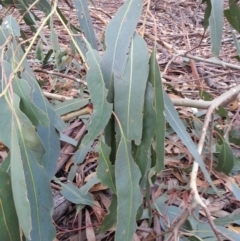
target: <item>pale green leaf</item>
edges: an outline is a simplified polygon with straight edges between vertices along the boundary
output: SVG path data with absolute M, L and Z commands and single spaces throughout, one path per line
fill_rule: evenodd
M 112 192 L 115 193 L 116 193 L 115 180 L 114 170 L 114 166 L 110 164 L 109 157 L 111 149 L 101 140 L 100 145 L 100 156 L 98 162 L 97 172 L 97 176 L 101 181 L 102 184 L 109 187 Z
M 142 202 L 142 196 L 140 190 L 139 183 L 141 176 L 140 170 L 134 161 L 132 155 L 131 147 L 131 143 L 126 139 L 122 130 L 121 131 L 121 139 L 117 151 L 115 167 L 116 185 L 118 201 L 117 216 L 118 223 L 117 221 L 115 240 L 118 241 L 132 241 L 133 235 L 137 227 L 136 222 L 136 217 L 138 209 Z
M 84 138 L 81 145 L 87 145 L 91 142 L 103 131 L 109 120 L 111 115 L 112 109 L 112 104 L 109 104 L 106 99 L 107 94 L 107 90 L 106 90 L 104 81 L 100 66 L 100 58 L 99 54 L 96 50 L 92 49 L 90 45 L 87 43 L 88 50 L 87 55 L 87 60 L 90 68 L 87 73 L 86 79 L 88 84 L 88 89 L 91 97 L 91 101 L 94 107 L 88 127 L 88 134 Z
M 89 101 L 88 99 L 78 98 L 74 98 L 76 99 L 68 100 L 67 100 L 54 106 L 54 109 L 57 114 L 61 116 L 62 115 L 66 114 L 70 112 L 78 110 L 83 107 L 87 105 Z
M 217 57 L 219 54 L 221 46 L 222 33 L 223 29 L 223 0 L 211 0 L 211 4 L 212 8 L 211 13 L 209 20 L 210 32 L 211 41 L 212 51 L 213 56 Z
M 140 169 L 142 174 L 142 176 L 144 176 L 147 169 L 148 164 L 149 160 L 148 153 L 152 142 L 152 138 L 153 138 L 155 133 L 156 117 L 156 113 L 153 107 L 154 93 L 154 91 L 150 83 L 148 83 L 147 86 L 145 94 L 145 98 L 143 116 L 143 123 L 142 140 L 140 145 L 138 146 L 135 145 L 133 151 L 134 149 L 134 158 Z
M 16 20 L 11 16 L 13 15 L 10 15 L 5 18 L 4 19 L 3 23 L 2 24 L 3 29 L 5 29 L 10 33 L 8 34 L 12 34 L 14 36 L 18 36 L 19 38 L 20 34 L 20 28 Z
M 121 124 L 125 137 L 130 141 L 134 140 L 135 144 L 138 145 L 141 143 L 143 123 L 143 113 L 144 98 L 149 70 L 148 59 L 148 50 L 145 41 L 137 34 L 135 34 L 132 41 L 128 60 L 124 74 L 121 78 L 114 76 L 114 109 L 117 116 Z
M 1 240 L 8 241 L 19 241 L 22 239 L 20 238 L 21 234 L 20 233 L 18 220 L 14 204 L 11 186 L 11 183 L 9 175 L 2 169 L 0 167 L 0 226 Z
M 89 193 L 85 193 L 85 190 L 82 189 L 75 186 L 74 184 L 70 183 L 65 184 L 61 183 L 58 181 L 59 184 L 61 184 L 62 190 L 61 189 L 61 194 L 68 200 L 73 203 L 78 204 L 88 205 L 90 206 L 94 205 L 94 200 L 91 194 Z
M 13 84 L 13 89 L 16 94 L 21 98 L 20 105 L 21 110 L 26 114 L 29 119 L 30 119 L 34 126 L 37 126 L 41 124 L 45 126 L 49 126 L 49 120 L 46 114 L 33 103 L 31 96 L 31 90 L 29 85 L 26 81 L 22 79 L 17 79 L 19 78 L 15 77 L 12 86 Z
M 154 108 L 156 112 L 156 130 L 155 139 L 156 145 L 155 149 L 156 155 L 156 163 L 155 170 L 156 172 L 160 172 L 164 167 L 164 157 L 165 129 L 165 124 L 164 105 L 163 90 L 161 77 L 159 68 L 158 63 L 156 59 L 156 47 L 154 47 L 150 59 L 150 63 L 149 80 L 152 84 L 154 89 Z
M 80 28 L 84 34 L 87 40 L 91 45 L 92 48 L 97 50 L 96 38 L 94 29 L 89 11 L 87 1 L 85 0 L 73 0 L 74 5 L 76 9 Z
M 1 129 L 0 136 L 0 140 L 9 148 L 11 152 L 10 157 L 10 162 L 12 166 L 11 171 L 11 177 L 12 187 L 14 202 L 16 206 L 16 210 L 21 229 L 22 229 L 25 236 L 30 238 L 30 232 L 32 228 L 32 220 L 30 207 L 28 198 L 27 193 L 27 189 L 26 178 L 24 172 L 23 162 L 21 156 L 18 140 L 18 126 L 15 121 L 16 119 L 16 113 L 12 112 L 10 108 L 8 103 L 3 96 L 0 100 L 0 106 L 2 118 L 1 117 L 0 128 Z
M 127 60 L 131 41 L 137 24 L 141 15 L 142 9 L 142 0 L 127 0 L 118 10 L 115 16 L 108 25 L 105 36 L 105 43 L 107 47 L 102 59 L 102 70 L 106 87 L 109 91 L 108 96 L 108 101 L 112 103 L 113 101 L 113 75 L 119 78 L 123 76 Z

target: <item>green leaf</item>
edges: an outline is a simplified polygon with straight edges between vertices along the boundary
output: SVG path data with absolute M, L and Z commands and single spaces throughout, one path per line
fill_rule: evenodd
M 73 203 L 78 204 L 88 205 L 90 206 L 94 205 L 94 201 L 92 195 L 89 193 L 85 193 L 85 190 L 81 188 L 76 187 L 74 184 L 70 183 L 65 184 L 60 182 L 61 181 L 54 180 L 60 184 L 62 188 L 61 193 L 66 199 Z
M 231 171 L 234 165 L 234 158 L 232 150 L 228 143 L 224 141 L 222 146 L 221 149 L 218 159 L 218 163 L 215 169 L 218 171 L 223 172 L 228 175 Z
M 11 168 L 11 177 L 14 201 L 20 225 L 26 237 L 33 240 L 52 240 L 55 236 L 55 229 L 52 223 L 51 217 L 53 205 L 52 200 L 52 196 L 48 178 L 44 169 L 39 163 L 41 162 L 44 152 L 41 142 L 34 128 L 31 123 L 24 114 L 20 111 L 19 106 L 20 99 L 17 95 L 13 95 L 13 105 L 9 101 L 2 98 L 0 100 L 0 104 L 3 115 L 5 119 L 1 124 L 0 128 L 5 131 L 0 132 L 0 139 L 10 148 Z
M 230 223 L 234 223 L 239 225 L 240 223 L 240 213 L 236 212 L 237 213 L 231 213 L 228 215 L 218 218 L 213 220 L 215 224 L 216 225 L 225 227 L 226 226 L 230 224 Z
M 30 232 L 32 228 L 32 223 L 31 212 L 27 195 L 27 189 L 26 178 L 24 174 L 23 163 L 19 146 L 18 141 L 18 124 L 15 122 L 16 118 L 16 113 L 11 110 L 8 103 L 3 96 L 0 100 L 0 106 L 2 118 L 0 124 L 0 130 L 1 128 L 0 136 L 0 140 L 9 148 L 11 152 L 10 157 L 10 161 L 12 166 L 11 171 L 11 178 L 13 195 L 14 199 L 14 203 L 16 204 L 16 210 L 20 226 L 25 236 L 30 238 Z
M 129 57 L 124 75 L 120 79 L 115 75 L 114 82 L 114 109 L 117 116 L 121 124 L 125 137 L 130 141 L 134 140 L 135 144 L 139 145 L 141 142 L 143 123 L 143 113 L 144 97 L 149 69 L 148 62 L 148 50 L 145 41 L 136 33 L 132 41 Z
M 117 221 L 115 240 L 118 241 L 132 241 L 132 238 L 137 226 L 136 223 L 136 217 L 138 209 L 142 202 L 142 197 L 139 186 L 139 182 L 141 177 L 140 171 L 133 159 L 131 151 L 131 142 L 127 140 L 120 125 L 121 137 L 119 145 L 117 151 L 115 167 L 116 185 L 118 201 L 117 216 L 118 223 Z
M 239 33 L 240 31 L 240 7 L 237 2 L 238 1 L 233 0 L 229 0 L 229 9 L 224 10 L 224 14 L 228 21 L 234 29 L 236 29 Z
M 5 18 L 4 19 L 3 23 L 2 24 L 2 28 L 7 30 L 8 32 L 14 36 L 18 36 L 19 38 L 20 34 L 20 28 L 17 22 L 12 16 L 13 15 L 10 15 Z
M 19 241 L 22 239 L 20 238 L 21 234 L 20 233 L 18 220 L 14 204 L 11 186 L 11 181 L 9 176 L 4 170 L 0 168 L 0 224 L 1 236 L 1 240 L 8 241 Z
M 99 230 L 99 233 L 104 233 L 108 230 L 112 228 L 116 224 L 117 220 L 117 196 L 113 194 L 110 207 L 109 208 L 109 212 L 104 219 L 104 220 Z
M 100 145 L 100 156 L 98 162 L 97 172 L 97 176 L 101 181 L 102 184 L 108 186 L 113 193 L 116 193 L 115 180 L 114 170 L 114 166 L 112 166 L 109 160 L 109 157 L 111 149 L 101 140 Z
M 209 25 L 209 20 L 211 13 L 212 9 L 211 0 L 207 0 L 205 1 L 207 5 L 207 6 L 205 10 L 204 17 L 203 25 L 204 27 L 204 31 L 206 31 Z
M 113 101 L 113 75 L 119 78 L 121 78 L 124 73 L 125 67 L 127 62 L 129 49 L 132 37 L 134 33 L 136 27 L 141 15 L 142 9 L 142 0 L 127 0 L 118 10 L 115 16 L 108 25 L 106 30 L 105 39 L 105 43 L 107 47 L 102 59 L 102 70 L 106 87 L 109 91 L 108 96 L 108 100 L 111 104 Z
M 59 136 L 55 129 L 56 127 L 59 131 L 64 130 L 66 126 L 59 116 L 54 112 L 49 102 L 44 96 L 40 87 L 35 78 L 34 74 L 27 61 L 28 60 L 24 60 L 19 72 L 19 74 L 23 79 L 27 81 L 29 85 L 32 89 L 32 99 L 34 104 L 45 113 L 46 113 L 51 123 L 49 127 L 39 126 L 37 130 L 45 149 L 45 154 L 42 163 L 46 169 L 50 179 L 52 178 L 55 173 L 57 161 L 58 161 L 60 150 L 60 145 Z M 22 48 L 19 48 L 18 44 L 14 38 L 8 45 L 6 53 L 4 56 L 8 62 L 13 64 L 13 69 L 16 68 L 16 64 L 20 62 L 24 54 Z M 8 37 L 8 33 L 1 28 L 0 29 L 0 42 L 2 46 L 5 43 Z
M 86 0 L 73 0 L 74 5 L 77 11 L 77 14 L 80 27 L 84 34 L 87 40 L 91 45 L 92 48 L 97 50 L 96 37 L 90 14 L 89 12 L 88 5 Z
M 206 179 L 210 184 L 213 188 L 216 193 L 218 193 L 218 192 L 211 179 L 209 174 L 206 169 L 205 165 L 201 157 L 198 152 L 196 147 L 186 130 L 184 125 L 179 117 L 177 112 L 170 99 L 166 93 L 164 93 L 165 109 L 166 120 L 167 120 L 173 129 L 179 137 L 183 143 L 189 150 L 193 156 L 195 160 L 199 165 Z
M 88 50 L 87 55 L 87 59 L 90 68 L 87 73 L 86 79 L 88 84 L 88 88 L 94 108 L 91 116 L 91 120 L 88 126 L 88 134 L 84 138 L 81 145 L 87 145 L 91 142 L 103 131 L 109 120 L 111 115 L 112 109 L 112 104 L 109 104 L 106 99 L 107 94 L 107 90 L 106 90 L 104 81 L 100 66 L 100 57 L 97 51 L 92 49 L 90 45 L 87 43 Z
M 212 9 L 210 19 L 209 17 L 210 32 L 211 40 L 212 52 L 213 56 L 217 57 L 219 55 L 221 44 L 222 35 L 223 25 L 223 0 L 211 0 Z
M 34 126 L 37 126 L 41 124 L 45 126 L 49 126 L 49 120 L 46 114 L 33 103 L 31 96 L 31 90 L 29 85 L 28 82 L 22 79 L 17 79 L 19 78 L 15 77 L 13 83 L 12 82 L 14 92 L 21 98 L 20 105 L 21 110 L 26 114 L 29 119 L 30 119 Z
M 78 98 L 74 98 L 76 99 L 67 100 L 58 104 L 54 106 L 54 109 L 57 114 L 61 116 L 62 115 L 66 114 L 70 112 L 78 110 L 83 107 L 87 105 L 89 101 L 88 99 Z
M 138 165 L 141 171 L 142 175 L 143 176 L 144 176 L 147 169 L 148 163 L 148 158 L 149 160 L 148 153 L 152 142 L 152 138 L 154 137 L 156 125 L 156 113 L 153 107 L 154 91 L 151 84 L 148 81 L 145 96 L 144 106 L 143 117 L 143 122 L 142 139 L 141 144 L 138 146 L 135 145 L 133 149 L 134 151 L 134 159 Z
M 156 153 L 156 163 L 155 170 L 156 172 L 160 172 L 164 167 L 164 154 L 165 132 L 165 124 L 164 107 L 164 103 L 162 82 L 159 68 L 158 63 L 156 59 L 156 47 L 154 47 L 150 59 L 150 63 L 149 80 L 152 84 L 154 89 L 154 108 L 156 112 L 156 134 L 155 139 L 156 145 L 155 149 Z

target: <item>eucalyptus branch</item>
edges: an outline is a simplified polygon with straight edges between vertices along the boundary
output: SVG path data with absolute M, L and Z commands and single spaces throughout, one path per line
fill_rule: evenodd
M 207 63 L 216 65 L 221 66 L 225 68 L 229 68 L 233 69 L 240 70 L 240 66 L 238 65 L 236 65 L 224 62 L 216 58 L 217 59 L 207 59 L 191 55 L 186 55 L 180 54 L 181 57 L 183 57 L 196 60 L 198 61 Z
M 205 139 L 208 126 L 211 119 L 211 116 L 214 110 L 223 103 L 232 97 L 240 92 L 240 85 L 237 85 L 226 92 L 222 95 L 213 100 L 207 111 L 204 122 L 201 135 L 198 146 L 198 150 L 199 154 L 201 154 L 203 147 L 203 146 Z M 193 196 L 195 203 L 194 205 L 199 204 L 205 211 L 206 213 L 207 207 L 205 204 L 202 200 L 198 192 L 196 182 L 199 165 L 196 161 L 194 161 L 192 171 L 190 177 L 190 188 L 191 188 L 193 192 Z M 216 228 L 212 230 L 216 233 Z M 212 226 L 211 220 L 208 221 L 211 223 Z

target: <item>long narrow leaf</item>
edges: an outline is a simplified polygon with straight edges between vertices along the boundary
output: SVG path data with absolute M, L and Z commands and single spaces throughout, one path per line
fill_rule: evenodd
M 136 217 L 138 209 L 142 202 L 142 197 L 139 186 L 139 182 L 141 177 L 141 173 L 138 167 L 134 161 L 132 155 L 131 146 L 131 142 L 127 140 L 120 125 L 121 133 L 121 137 L 119 145 L 117 151 L 115 167 L 116 185 L 118 201 L 117 216 L 118 223 L 117 221 L 115 240 L 118 241 L 132 241 L 132 238 L 137 226 L 136 225 Z
M 110 149 L 101 139 L 100 148 L 100 156 L 98 161 L 97 176 L 100 179 L 102 184 L 108 186 L 112 192 L 116 193 L 115 180 L 114 170 L 114 166 L 112 166 L 109 160 L 110 150 Z
M 106 99 L 107 93 L 102 73 L 100 66 L 100 58 L 99 54 L 96 50 L 92 49 L 90 45 L 87 43 L 88 50 L 87 55 L 87 60 L 89 64 L 90 68 L 87 73 L 86 80 L 87 78 L 88 87 L 93 105 L 94 109 L 91 117 L 91 121 L 88 126 L 88 134 L 84 138 L 82 142 L 83 145 L 87 145 L 91 142 L 103 131 L 109 120 L 111 115 L 112 109 L 112 104 L 109 104 Z
M 140 169 L 143 177 L 145 173 L 148 163 L 148 158 L 149 160 L 148 154 L 151 144 L 152 138 L 154 137 L 156 125 L 156 113 L 153 107 L 154 95 L 154 91 L 150 83 L 148 82 L 145 94 L 145 99 L 143 115 L 143 123 L 142 140 L 141 144 L 138 146 L 134 145 L 134 158 Z
M 137 23 L 139 20 L 142 10 L 142 0 L 127 0 L 118 10 L 115 16 L 111 21 L 108 26 L 106 30 L 105 39 L 105 43 L 107 47 L 102 59 L 102 70 L 107 89 L 109 90 L 108 97 L 108 101 L 112 103 L 113 99 L 113 75 L 118 76 L 116 77 L 121 78 L 124 72 L 128 56 L 131 39 L 134 33 Z
M 155 149 L 156 153 L 156 162 L 155 171 L 157 172 L 161 171 L 164 167 L 164 153 L 165 131 L 165 124 L 164 105 L 163 90 L 160 72 L 157 60 L 156 59 L 156 47 L 154 47 L 150 59 L 150 63 L 149 80 L 152 84 L 154 88 L 154 106 L 156 113 L 156 137 L 155 135 L 156 147 Z
M 137 34 L 135 34 L 131 44 L 131 50 L 130 48 L 129 58 L 127 63 L 125 72 L 121 79 L 120 79 L 115 76 L 114 81 L 114 108 L 115 112 L 118 117 L 122 127 L 125 136 L 129 141 L 133 140 L 138 145 L 141 143 L 142 131 L 143 113 L 144 97 L 148 75 L 149 70 L 148 61 L 148 50 L 145 41 Z
M 18 220 L 13 200 L 10 177 L 9 176 L 4 170 L 0 168 L 0 225 L 1 239 L 5 241 L 19 241 L 21 240 L 20 235 L 21 237 Z
M 211 0 L 211 7 L 212 5 L 211 15 L 209 19 L 210 30 L 211 42 L 212 49 L 212 53 L 216 58 L 219 54 L 221 45 L 222 34 L 223 28 L 223 0 Z
M 20 224 L 20 226 L 24 233 L 26 237 L 30 238 L 30 232 L 32 228 L 31 209 L 30 211 L 29 201 L 27 196 L 26 179 L 24 174 L 23 163 L 19 146 L 18 139 L 17 129 L 15 121 L 16 117 L 9 106 L 8 103 L 3 96 L 0 100 L 1 117 L 0 126 L 1 131 L 0 134 L 0 139 L 11 151 L 10 157 L 10 161 L 12 165 L 11 172 L 11 178 L 12 186 L 14 201 L 16 206 L 16 210 Z
M 96 37 L 90 14 L 89 12 L 88 5 L 86 0 L 73 0 L 73 2 L 77 11 L 78 20 L 82 31 L 86 37 L 86 38 L 91 45 L 92 48 L 97 50 Z

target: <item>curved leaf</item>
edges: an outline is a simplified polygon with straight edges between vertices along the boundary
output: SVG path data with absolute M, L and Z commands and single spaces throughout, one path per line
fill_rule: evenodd
M 100 145 L 100 156 L 98 162 L 97 172 L 97 176 L 101 181 L 102 184 L 108 186 L 113 193 L 116 193 L 115 183 L 114 166 L 112 166 L 109 160 L 109 157 L 111 149 L 101 140 Z
M 109 120 L 111 115 L 112 109 L 112 104 L 109 104 L 106 99 L 107 94 L 107 90 L 106 90 L 104 81 L 100 66 L 100 57 L 97 51 L 92 49 L 90 45 L 87 43 L 88 50 L 87 55 L 87 60 L 89 64 L 90 69 L 88 70 L 86 78 L 91 99 L 94 108 L 93 112 L 91 116 L 91 121 L 88 126 L 88 134 L 84 138 L 81 145 L 87 145 L 91 142 L 103 131 Z

